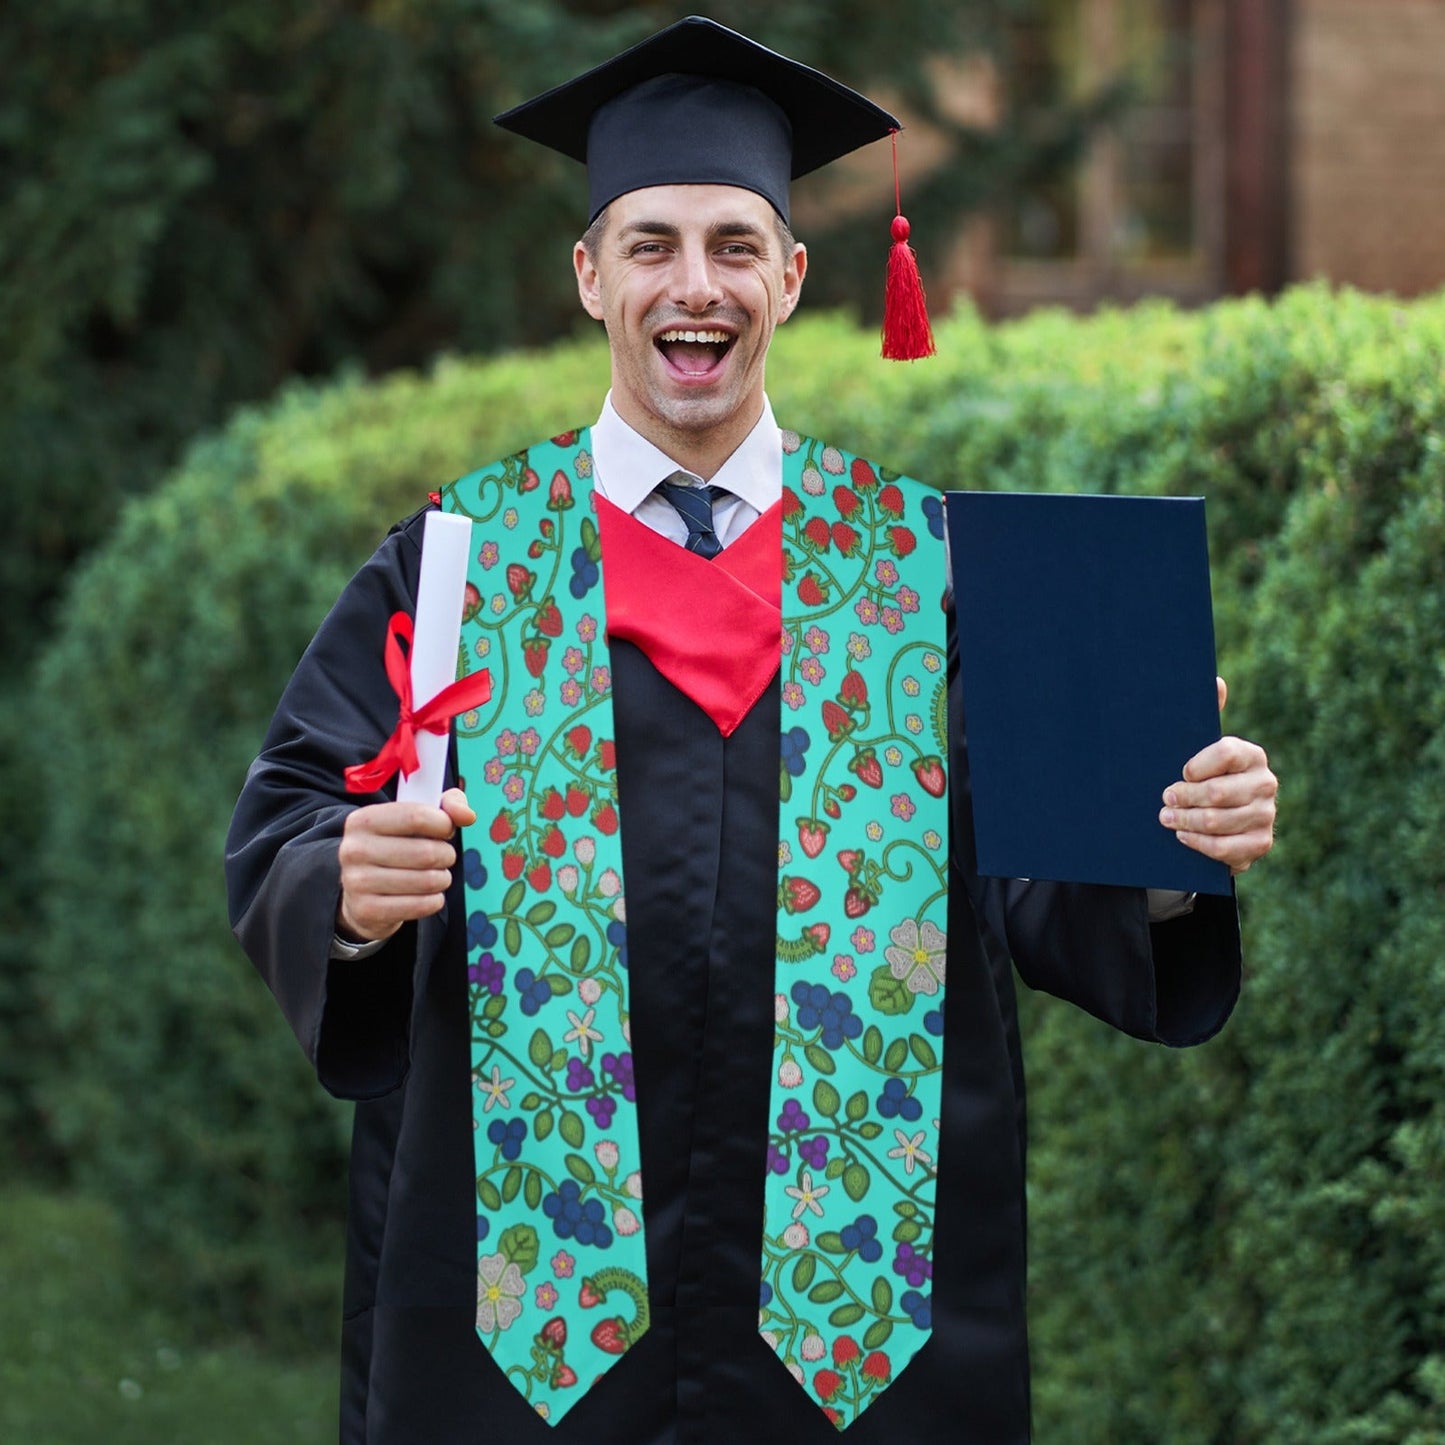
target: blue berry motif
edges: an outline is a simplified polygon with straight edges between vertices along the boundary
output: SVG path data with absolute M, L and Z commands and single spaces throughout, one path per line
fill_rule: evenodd
M 901 1118 L 907 1121 L 915 1121 L 921 1117 L 922 1107 L 920 1101 L 909 1095 L 905 1081 L 896 1077 L 887 1079 L 877 1101 L 877 1112 L 885 1119 Z
M 487 1135 L 490 1142 L 499 1146 L 503 1159 L 514 1162 L 520 1155 L 527 1131 L 526 1122 L 520 1119 L 505 1121 L 497 1119 L 488 1126 Z
M 544 1004 L 551 999 L 552 993 L 549 983 L 544 977 L 538 977 L 532 969 L 524 968 L 517 971 L 514 977 L 514 981 L 521 995 L 520 1003 L 523 1014 L 534 1016 Z
M 806 765 L 805 755 L 811 740 L 805 728 L 795 726 L 781 736 L 781 764 L 790 776 L 795 777 L 802 775 Z
M 607 942 L 618 949 L 618 962 L 620 967 L 626 971 L 628 964 L 628 958 L 626 940 L 626 926 L 619 920 L 613 920 L 607 926 L 605 934 Z
M 921 506 L 928 523 L 928 530 L 936 539 L 942 539 L 944 532 L 944 519 L 943 502 L 941 497 L 934 495 L 924 496 Z
M 926 1031 L 936 1037 L 942 1037 L 944 1031 L 943 1014 L 943 1006 L 941 1003 L 937 1008 L 929 1010 L 924 1016 L 923 1022 Z
M 612 1233 L 605 1221 L 606 1215 L 602 1202 L 595 1198 L 581 1201 L 578 1181 L 568 1179 L 562 1182 L 556 1191 L 545 1195 L 542 1205 L 543 1213 L 553 1221 L 556 1235 L 561 1239 L 575 1239 L 579 1245 L 588 1245 L 603 1249 L 609 1247 L 612 1241 Z
M 902 1296 L 900 1302 L 901 1307 L 909 1316 L 913 1323 L 918 1329 L 926 1331 L 931 1329 L 931 1297 L 915 1290 L 907 1290 Z
M 463 872 L 466 885 L 471 889 L 479 889 L 485 886 L 488 875 L 479 850 L 474 848 L 464 850 L 463 859 Z
M 571 562 L 574 574 L 570 580 L 569 587 L 573 597 L 579 599 L 584 598 L 589 590 L 597 583 L 599 576 L 598 564 L 590 558 L 585 547 L 578 547 L 572 552 Z
M 856 1250 L 860 1258 L 869 1263 L 875 1263 L 882 1257 L 883 1246 L 877 1239 L 877 1221 L 872 1215 L 862 1214 L 856 1221 L 843 1227 L 840 1234 L 843 1245 L 849 1250 Z
M 839 1049 L 845 1040 L 859 1037 L 864 1029 L 861 1018 L 852 1012 L 853 1006 L 851 998 L 844 992 L 832 992 L 824 985 L 798 982 L 792 988 L 792 998 L 797 1007 L 797 1022 L 800 1028 L 811 1029 L 822 1026 L 821 1041 L 826 1048 Z
M 485 912 L 479 910 L 473 912 L 468 918 L 468 951 L 493 948 L 498 938 L 498 930 Z

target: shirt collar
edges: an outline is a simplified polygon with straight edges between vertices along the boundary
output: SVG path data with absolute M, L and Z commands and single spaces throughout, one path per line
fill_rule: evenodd
M 591 435 L 596 489 L 614 505 L 631 514 L 653 492 L 658 484 L 683 467 L 626 423 L 613 407 L 610 390 Z M 782 439 L 768 400 L 765 396 L 762 413 L 755 426 L 710 481 L 750 504 L 759 513 L 765 512 L 782 494 Z

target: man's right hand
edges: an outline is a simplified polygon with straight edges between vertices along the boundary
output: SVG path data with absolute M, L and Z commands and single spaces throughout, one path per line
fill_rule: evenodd
M 470 825 L 477 818 L 460 788 L 446 791 L 436 809 L 417 803 L 391 802 L 360 807 L 347 816 L 340 845 L 341 892 L 336 921 L 338 934 L 352 942 L 369 942 L 388 938 L 406 922 L 438 913 L 443 906 L 457 854 L 451 840 L 458 827 Z

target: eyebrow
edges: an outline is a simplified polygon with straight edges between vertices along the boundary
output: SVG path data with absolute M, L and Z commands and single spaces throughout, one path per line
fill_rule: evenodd
M 728 220 L 715 223 L 708 228 L 706 239 L 711 242 L 726 239 L 746 239 L 766 241 L 767 234 L 763 228 L 749 221 L 737 220 Z M 641 236 L 650 236 L 673 241 L 681 240 L 681 228 L 674 223 L 658 220 L 641 219 L 627 224 L 618 233 L 619 241 Z

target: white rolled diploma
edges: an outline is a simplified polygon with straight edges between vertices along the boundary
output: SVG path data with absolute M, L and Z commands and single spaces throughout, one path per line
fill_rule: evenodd
M 457 678 L 459 642 L 471 541 L 472 522 L 465 516 L 433 510 L 425 517 L 418 592 L 410 666 L 414 710 L 418 710 Z M 450 731 L 439 735 L 420 728 L 414 736 L 420 765 L 409 777 L 398 775 L 397 800 L 438 805 L 443 789 Z

